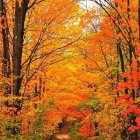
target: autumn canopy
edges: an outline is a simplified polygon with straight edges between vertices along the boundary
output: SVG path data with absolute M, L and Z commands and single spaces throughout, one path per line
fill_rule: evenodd
M 0 140 L 89 140 L 140 140 L 140 0 L 0 0 Z

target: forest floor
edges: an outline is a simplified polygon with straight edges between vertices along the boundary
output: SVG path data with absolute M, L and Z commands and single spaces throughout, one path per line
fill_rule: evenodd
M 65 125 L 62 127 L 61 128 L 56 136 L 56 140 L 78 140 L 78 138 L 71 138 L 69 135 L 70 130 L 68 126 L 69 125 Z

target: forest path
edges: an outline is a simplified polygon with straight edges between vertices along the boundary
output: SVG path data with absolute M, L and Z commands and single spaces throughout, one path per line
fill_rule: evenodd
M 66 124 L 67 125 L 64 124 L 61 128 L 56 136 L 56 140 L 80 140 L 77 138 L 71 138 L 69 135 L 70 130 L 68 125 Z

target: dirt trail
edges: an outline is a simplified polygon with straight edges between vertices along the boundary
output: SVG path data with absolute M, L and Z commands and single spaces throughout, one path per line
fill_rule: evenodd
M 64 124 L 59 131 L 59 132 L 56 137 L 57 140 L 80 140 L 76 138 L 72 138 L 67 134 L 71 131 L 70 130 L 67 124 Z

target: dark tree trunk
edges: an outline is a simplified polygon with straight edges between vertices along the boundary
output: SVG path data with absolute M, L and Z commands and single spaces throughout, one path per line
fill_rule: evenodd
M 120 60 L 121 68 L 122 73 L 126 72 L 125 71 L 125 67 L 123 55 L 121 47 L 121 42 L 122 41 L 118 40 L 117 45 L 117 49 Z M 125 89 L 125 94 L 128 94 L 128 89 Z M 123 81 L 126 82 L 128 80 L 125 78 L 123 78 Z
M 22 51 L 24 39 L 23 40 L 24 36 L 24 30 L 25 18 L 27 10 L 27 5 L 28 7 L 29 0 L 23 0 L 23 1 L 20 6 L 18 3 L 18 1 L 16 1 L 15 10 L 15 14 L 14 29 L 14 33 L 13 44 L 14 42 L 13 49 L 13 72 L 15 77 L 14 80 L 13 94 L 16 96 L 20 96 L 21 80 L 21 65 L 22 55 Z
M 2 37 L 2 45 L 3 55 L 2 53 L 3 57 L 2 55 L 3 59 L 2 62 L 3 64 L 2 69 L 2 73 L 4 77 L 9 78 L 10 78 L 11 73 L 10 62 L 10 56 L 9 52 L 10 53 L 9 49 L 9 45 L 8 32 L 9 29 L 8 28 L 7 22 L 5 21 L 7 21 L 6 17 L 6 13 L 4 4 L 3 0 L 0 0 L 0 16 L 2 19 L 1 23 L 3 27 L 1 31 Z M 5 96 L 7 96 L 11 93 L 11 89 L 9 85 L 7 85 L 5 91 Z
M 14 24 L 14 28 L 13 33 L 14 31 L 13 44 L 13 59 L 12 57 L 13 65 L 13 73 L 14 77 L 13 82 L 13 95 L 17 97 L 21 96 L 20 91 L 22 79 L 21 76 L 21 68 L 22 52 L 24 40 L 24 27 L 26 14 L 28 7 L 29 0 L 23 0 L 20 6 L 17 0 L 15 4 L 15 13 Z M 13 101 L 13 105 L 12 106 L 16 108 L 15 115 L 16 115 L 18 111 L 20 111 L 22 107 L 23 101 L 22 99 L 17 98 L 17 99 Z

